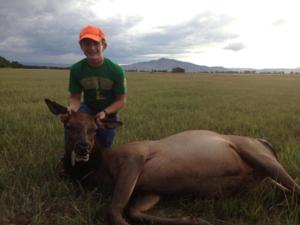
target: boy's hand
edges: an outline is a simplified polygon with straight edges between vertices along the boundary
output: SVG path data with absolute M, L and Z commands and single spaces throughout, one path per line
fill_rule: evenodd
M 106 118 L 107 114 L 105 111 L 102 111 L 97 114 L 96 115 L 96 119 L 98 120 L 102 120 Z
M 61 122 L 66 122 L 68 119 L 69 115 L 71 115 L 73 111 L 69 105 L 67 108 L 67 110 L 68 112 L 63 114 L 59 114 L 58 116 Z

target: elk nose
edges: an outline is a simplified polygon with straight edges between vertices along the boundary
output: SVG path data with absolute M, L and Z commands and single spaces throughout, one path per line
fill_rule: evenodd
M 88 150 L 90 146 L 88 143 L 82 142 L 80 142 L 76 144 L 75 150 L 76 154 L 81 155 L 86 155 L 88 152 Z

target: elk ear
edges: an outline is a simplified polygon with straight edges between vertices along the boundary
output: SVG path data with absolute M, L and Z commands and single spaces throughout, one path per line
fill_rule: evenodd
M 123 123 L 121 121 L 117 121 L 108 119 L 98 120 L 96 118 L 96 123 L 98 127 L 98 128 L 103 129 L 112 129 L 122 126 Z
M 52 113 L 56 115 L 63 114 L 67 114 L 68 112 L 67 107 L 65 107 L 55 102 L 48 99 L 45 99 L 45 103 L 46 103 L 49 109 Z

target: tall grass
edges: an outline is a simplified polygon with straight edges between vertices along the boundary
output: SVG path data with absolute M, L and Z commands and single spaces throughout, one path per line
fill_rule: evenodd
M 127 73 L 129 89 L 127 106 L 119 113 L 124 126 L 119 129 L 115 144 L 144 139 L 156 139 L 188 129 L 207 129 L 229 134 L 246 135 L 268 139 L 279 151 L 280 159 L 291 175 L 300 183 L 299 155 L 300 137 L 300 103 L 300 77 L 292 76 L 219 75 L 215 74 L 171 74 Z M 44 98 L 49 98 L 66 105 L 68 94 L 68 70 L 42 70 L 0 69 L 0 76 L 0 218 L 0 224 L 82 225 L 103 224 L 105 207 L 109 204 L 110 192 L 100 189 L 86 191 L 69 182 L 61 180 L 56 176 L 55 167 L 63 150 L 63 130 L 59 120 L 49 112 L 43 101 Z M 162 214 L 203 217 L 215 224 L 230 224 L 245 225 L 256 224 L 265 225 L 269 224 L 298 225 L 300 211 L 296 197 L 286 196 L 275 188 L 260 186 L 252 191 L 244 191 L 235 195 L 219 199 L 209 198 L 201 198 L 193 196 L 169 197 L 155 208 Z

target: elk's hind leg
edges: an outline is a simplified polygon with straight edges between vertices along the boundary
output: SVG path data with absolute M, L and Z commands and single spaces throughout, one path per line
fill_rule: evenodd
M 238 152 L 242 159 L 250 165 L 253 169 L 266 176 L 267 177 L 269 177 L 280 184 L 283 187 L 280 189 L 284 190 L 287 189 L 291 192 L 296 192 L 299 196 L 300 194 L 300 188 L 298 185 L 279 162 L 276 158 L 267 154 L 262 154 L 264 153 L 263 148 L 260 152 L 256 149 L 250 148 L 241 148 L 243 149 Z
M 204 220 L 197 218 L 194 219 L 190 218 L 170 218 L 157 216 L 148 214 L 146 211 L 152 208 L 159 202 L 160 198 L 160 196 L 156 194 L 146 194 L 148 195 L 138 196 L 136 200 L 129 210 L 129 214 L 131 218 L 140 222 L 153 222 L 161 224 L 176 225 L 212 225 Z
M 275 161 L 270 161 L 265 164 L 266 168 L 265 169 L 266 172 L 274 181 L 280 183 L 277 185 L 282 191 L 285 188 L 292 192 L 294 192 L 300 195 L 300 188 L 296 182 L 291 177 L 279 162 Z M 282 188 L 281 189 L 279 185 L 281 185 L 284 187 Z

